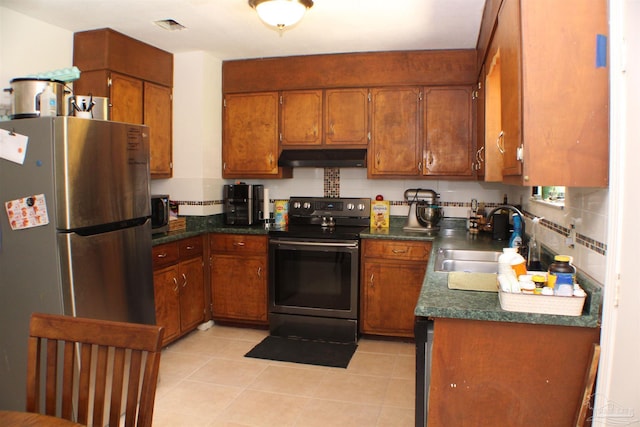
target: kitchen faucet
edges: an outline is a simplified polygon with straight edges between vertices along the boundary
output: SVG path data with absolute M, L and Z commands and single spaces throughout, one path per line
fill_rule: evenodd
M 503 204 L 497 206 L 490 211 L 487 216 L 487 221 L 491 221 L 493 216 L 497 211 L 502 210 L 510 210 L 520 216 L 522 227 L 522 233 L 523 245 L 524 247 L 525 231 L 525 218 L 523 213 L 519 209 L 512 205 L 508 204 Z

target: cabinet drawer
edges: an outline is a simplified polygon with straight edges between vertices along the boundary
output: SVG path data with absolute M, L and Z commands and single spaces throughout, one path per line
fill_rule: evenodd
M 363 255 L 366 257 L 376 257 L 403 260 L 428 261 L 432 246 L 432 242 L 405 241 L 391 240 L 364 240 L 363 249 Z
M 255 253 L 266 254 L 268 246 L 267 236 L 257 236 L 237 234 L 214 234 L 216 233 L 210 235 L 210 248 L 212 252 L 241 253 L 253 252 Z
M 178 245 L 174 242 L 171 243 L 163 244 L 152 248 L 153 264 L 153 268 L 154 270 L 165 266 L 177 263 L 179 258 L 179 254 Z
M 203 252 L 203 245 L 201 236 L 184 239 L 177 242 L 178 246 L 179 254 L 180 259 L 185 259 L 190 258 L 201 255 Z

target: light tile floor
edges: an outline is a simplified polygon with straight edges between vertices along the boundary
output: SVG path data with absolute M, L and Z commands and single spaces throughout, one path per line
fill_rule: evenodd
M 389 426 L 398 427 L 414 425 L 415 346 L 411 343 L 363 338 L 347 369 L 332 368 L 248 358 L 243 356 L 267 335 L 268 331 L 215 325 L 206 331 L 197 330 L 163 350 L 154 414 L 153 427 L 223 427 L 284 427 L 345 426 L 356 427 Z

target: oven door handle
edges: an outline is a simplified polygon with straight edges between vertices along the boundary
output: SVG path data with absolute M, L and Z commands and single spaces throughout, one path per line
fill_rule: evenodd
M 272 243 L 288 245 L 297 246 L 327 247 L 340 247 L 357 248 L 359 243 L 355 242 L 308 242 L 302 241 L 280 240 L 271 240 Z

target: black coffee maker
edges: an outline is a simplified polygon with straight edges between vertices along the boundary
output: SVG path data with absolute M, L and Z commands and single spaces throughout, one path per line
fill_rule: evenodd
M 257 224 L 263 216 L 262 207 L 263 207 L 264 191 L 263 185 L 255 185 L 242 183 L 234 184 L 224 185 L 223 191 L 224 205 L 224 220 L 226 225 L 250 225 Z

